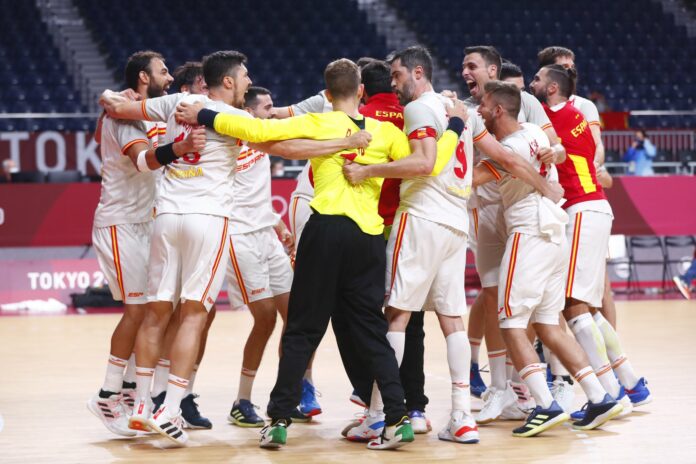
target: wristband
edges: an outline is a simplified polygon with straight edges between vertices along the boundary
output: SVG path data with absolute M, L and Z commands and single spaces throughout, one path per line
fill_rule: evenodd
M 138 171 L 143 172 L 151 171 L 147 163 L 146 156 L 148 150 L 146 149 L 147 150 L 143 150 L 138 154 L 137 161 L 137 167 Z
M 448 125 L 447 130 L 451 130 L 457 134 L 459 137 L 463 131 L 465 126 L 464 122 L 461 118 L 454 116 L 455 117 L 450 117 Z
M 197 116 L 198 125 L 202 125 L 210 128 L 214 128 L 214 120 L 218 113 L 216 111 L 204 108 L 200 110 Z
M 159 147 L 155 149 L 155 156 L 158 162 L 163 166 L 165 166 L 177 159 L 176 155 L 173 148 L 173 143 L 172 143 Z

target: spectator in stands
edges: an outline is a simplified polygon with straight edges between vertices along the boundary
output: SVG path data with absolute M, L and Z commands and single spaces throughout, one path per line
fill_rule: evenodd
M 648 137 L 646 131 L 641 129 L 636 132 L 636 138 L 633 142 L 631 147 L 627 150 L 623 157 L 623 161 L 629 163 L 628 175 L 646 176 L 655 174 L 652 168 L 652 160 L 656 155 L 656 148 Z
M 589 98 L 595 105 L 600 113 L 606 112 L 611 110 L 604 95 L 600 92 L 595 90 L 590 94 Z
M 12 173 L 16 173 L 20 171 L 13 159 L 8 158 L 8 159 L 3 160 L 2 165 L 2 176 L 0 179 L 0 183 L 9 183 L 13 181 L 11 177 Z
M 675 276 L 673 279 L 676 286 L 680 292 L 686 299 L 690 299 L 690 290 L 692 282 L 696 279 L 696 256 L 692 261 L 690 266 L 685 273 L 679 276 Z
M 272 161 L 271 168 L 271 174 L 273 178 L 281 178 L 285 177 L 284 163 L 282 159 L 275 159 Z

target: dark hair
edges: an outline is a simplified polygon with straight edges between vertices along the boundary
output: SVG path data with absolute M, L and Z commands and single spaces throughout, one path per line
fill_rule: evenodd
M 496 78 L 500 76 L 502 65 L 502 59 L 500 54 L 496 48 L 492 46 L 482 45 L 478 46 L 472 46 L 464 48 L 464 56 L 471 54 L 476 53 L 480 54 L 484 61 L 486 66 L 495 65 L 496 67 Z
M 184 85 L 191 86 L 193 85 L 198 77 L 203 75 L 203 68 L 201 62 L 193 62 L 189 61 L 176 68 L 173 73 L 174 80 L 171 86 L 174 92 L 181 92 Z
M 359 68 L 355 63 L 348 59 L 342 58 L 329 63 L 325 69 L 324 76 L 326 87 L 334 98 L 346 98 L 356 95 L 361 82 L 361 77 Z
M 493 80 L 488 82 L 484 86 L 484 90 L 497 104 L 501 105 L 506 112 L 512 117 L 516 118 L 520 111 L 521 105 L 521 93 L 518 87 L 512 83 Z
M 245 101 L 244 106 L 248 108 L 254 108 L 258 103 L 258 96 L 263 95 L 267 95 L 272 96 L 271 91 L 263 87 L 257 86 L 251 86 L 247 91 L 245 95 Z
M 247 57 L 243 54 L 237 51 L 231 50 L 226 51 L 217 51 L 208 55 L 203 58 L 203 72 L 204 78 L 209 88 L 220 86 L 225 76 L 230 76 L 235 68 L 247 62 Z
M 543 49 L 537 55 L 540 67 L 544 67 L 555 63 L 557 58 L 562 57 L 569 57 L 575 61 L 575 55 L 573 51 L 567 48 L 558 46 L 551 46 Z
M 361 57 L 356 61 L 356 65 L 362 70 L 366 65 L 374 61 L 379 61 L 375 58 L 369 57 Z
M 365 87 L 365 93 L 370 96 L 380 93 L 392 93 L 390 68 L 385 61 L 374 60 L 373 61 L 365 65 L 361 72 L 362 78 L 362 82 Z
M 163 57 L 160 53 L 149 50 L 139 51 L 132 54 L 128 59 L 125 69 L 125 79 L 127 87 L 133 90 L 137 90 L 139 79 L 139 72 L 144 71 L 149 75 L 151 72 L 151 61 L 156 58 L 164 61 Z
M 433 64 L 433 60 L 431 54 L 424 46 L 416 45 L 401 50 L 389 55 L 387 60 L 390 64 L 398 60 L 400 60 L 401 65 L 405 67 L 410 71 L 419 66 L 423 67 L 424 74 L 427 80 L 432 82 Z
M 557 83 L 559 87 L 559 94 L 564 97 L 568 98 L 575 93 L 577 75 L 574 68 L 566 68 L 561 65 L 552 64 L 543 67 L 548 70 L 547 74 L 548 78 L 553 82 Z
M 500 80 L 504 80 L 509 78 L 524 77 L 521 68 L 517 65 L 507 60 L 503 60 L 501 68 L 499 75 Z

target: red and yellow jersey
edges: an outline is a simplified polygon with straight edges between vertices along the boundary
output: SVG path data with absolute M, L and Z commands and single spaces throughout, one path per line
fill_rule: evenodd
M 544 108 L 562 144 L 566 150 L 567 157 L 564 163 L 557 165 L 559 180 L 565 191 L 564 197 L 568 201 L 562 206 L 566 208 L 581 202 L 606 199 L 604 192 L 597 181 L 594 160 L 596 146 L 588 123 L 581 112 L 571 104 L 565 102 L 550 108 L 544 104 Z

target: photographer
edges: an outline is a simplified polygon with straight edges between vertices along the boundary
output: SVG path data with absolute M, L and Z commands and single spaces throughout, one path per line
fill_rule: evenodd
M 623 161 L 629 163 L 628 171 L 628 175 L 646 176 L 654 174 L 652 167 L 652 160 L 656 155 L 656 148 L 647 136 L 647 133 L 642 129 L 636 132 L 636 138 L 633 142 L 631 147 L 627 150 L 623 157 Z

